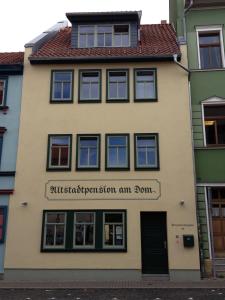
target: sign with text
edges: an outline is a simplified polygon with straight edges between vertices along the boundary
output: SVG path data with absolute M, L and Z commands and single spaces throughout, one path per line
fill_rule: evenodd
M 120 180 L 50 180 L 46 183 L 45 192 L 45 197 L 49 200 L 157 200 L 161 195 L 161 191 L 160 182 L 155 179 L 147 179 L 143 180 L 137 179 L 128 180 L 122 179 Z

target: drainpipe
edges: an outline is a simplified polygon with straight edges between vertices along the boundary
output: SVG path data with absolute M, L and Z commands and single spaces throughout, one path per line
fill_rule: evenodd
M 192 153 L 193 169 L 194 183 L 195 195 L 197 195 L 197 191 L 196 182 L 197 182 L 196 177 L 195 159 L 194 144 L 193 132 L 192 121 L 192 109 L 191 92 L 190 79 L 191 71 L 187 68 L 177 61 L 177 54 L 174 54 L 173 57 L 174 61 L 176 64 L 187 72 L 188 72 L 188 83 L 189 101 L 190 119 L 190 123 L 191 129 L 190 127 L 191 132 L 192 148 Z M 202 258 L 200 247 L 199 248 L 199 252 L 200 268 L 202 274 L 202 261 L 201 256 Z M 198 225 L 197 207 L 197 200 L 196 202 L 196 217 L 197 223 Z M 199 244 L 200 246 L 199 232 L 199 227 L 198 230 L 198 238 Z M 215 268 L 213 268 L 213 274 L 215 277 Z
M 184 10 L 183 20 L 184 32 L 184 36 L 186 42 L 187 40 L 186 25 L 186 16 L 188 12 L 191 8 L 193 5 L 193 0 L 190 0 L 189 6 L 185 9 Z
M 179 63 L 177 59 L 178 55 L 177 54 L 173 54 L 173 59 L 175 63 L 187 72 L 189 73 L 187 74 L 190 74 L 190 70 L 184 66 L 180 63 Z

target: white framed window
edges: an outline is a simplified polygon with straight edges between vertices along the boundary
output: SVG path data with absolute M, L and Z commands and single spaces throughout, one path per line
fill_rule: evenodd
M 99 170 L 100 168 L 100 135 L 77 135 L 77 170 Z
M 135 169 L 138 170 L 144 170 L 159 169 L 159 159 L 158 138 L 158 134 L 149 134 L 145 133 L 147 134 L 135 134 L 135 144 L 134 142 L 135 150 Z
M 103 248 L 125 248 L 125 221 L 124 212 L 104 212 L 103 215 Z
M 53 103 L 62 102 L 72 102 L 73 98 L 72 92 L 73 90 L 73 71 L 71 70 L 53 70 L 52 72 L 52 76 L 51 81 L 52 79 L 51 88 L 51 97 L 50 102 L 55 102 Z
M 203 125 L 204 141 L 204 145 L 208 147 L 225 147 L 225 100 L 215 97 L 202 101 L 202 119 Z
M 71 141 L 72 139 L 72 135 L 60 135 L 56 134 L 58 135 L 49 135 L 48 138 L 48 153 L 47 170 L 56 170 L 61 169 L 70 170 L 71 166 L 71 149 L 72 145 Z
M 155 100 L 157 99 L 156 90 L 157 92 L 156 85 L 156 70 L 150 69 L 135 69 L 134 72 L 134 76 L 135 86 L 134 84 L 135 90 L 135 101 L 150 101 Z
M 95 246 L 95 213 L 86 211 L 84 212 L 75 212 L 74 215 L 74 242 L 73 244 L 75 248 L 94 248 Z
M 44 248 L 65 248 L 66 232 L 66 213 L 62 212 L 46 212 L 45 214 L 44 237 Z
M 127 170 L 125 169 L 129 169 L 129 135 L 127 134 L 107 134 L 106 137 L 106 170 L 122 169 Z
M 197 38 L 198 54 L 199 69 L 218 69 L 223 68 L 225 67 L 224 46 L 222 26 L 197 26 L 196 29 Z
M 107 102 L 116 101 L 129 101 L 128 93 L 129 93 L 128 87 L 129 85 L 129 70 L 107 70 Z
M 79 79 L 80 79 L 79 90 L 79 102 L 96 102 L 101 100 L 101 71 L 99 70 L 80 70 L 80 74 Z
M 130 47 L 130 24 L 97 24 L 95 25 L 78 25 L 78 47 L 81 48 L 104 47 Z

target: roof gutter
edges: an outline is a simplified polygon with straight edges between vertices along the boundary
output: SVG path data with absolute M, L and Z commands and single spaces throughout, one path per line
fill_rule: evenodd
M 103 57 L 40 57 L 29 57 L 30 63 L 33 64 L 48 64 L 53 63 L 60 64 L 77 62 L 78 63 L 88 63 L 109 62 L 124 62 L 122 61 L 131 62 L 137 62 L 144 61 L 142 62 L 151 61 L 174 61 L 174 59 L 173 55 L 162 55 L 158 56 L 125 56 Z M 181 56 L 180 54 L 176 54 L 176 60 L 180 60 Z

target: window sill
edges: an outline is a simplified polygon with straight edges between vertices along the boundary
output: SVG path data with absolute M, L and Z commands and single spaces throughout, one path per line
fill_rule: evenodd
M 221 71 L 225 71 L 225 69 L 223 66 L 222 68 L 208 69 L 192 69 L 189 71 L 194 72 L 210 72 Z
M 101 103 L 101 100 L 78 100 L 78 103 L 81 104 L 85 104 L 88 103 L 86 104 L 95 103 Z
M 225 149 L 225 145 L 220 145 L 222 146 L 219 145 L 217 146 L 209 146 L 195 147 L 196 150 L 199 150 L 197 149 L 202 150 L 224 150 Z
M 153 168 L 149 168 L 145 167 L 147 168 L 141 167 L 135 167 L 135 171 L 158 171 L 161 169 L 158 167 Z
M 136 103 L 140 102 L 143 103 L 141 102 L 145 103 L 152 102 L 156 102 L 159 100 L 156 98 L 154 99 L 134 99 L 135 104 Z
M 130 102 L 129 99 L 108 99 L 107 98 L 106 103 L 129 103 Z
M 105 171 L 130 171 L 130 167 L 114 167 L 116 168 L 111 167 L 107 167 L 106 166 Z
M 88 171 L 100 171 L 100 167 L 94 168 L 89 167 L 85 168 L 84 166 L 84 168 L 78 167 L 76 167 L 76 171 L 81 171 L 81 172 L 85 171 L 83 172 Z
M 58 172 L 62 171 L 63 172 L 67 171 L 71 171 L 71 167 L 67 168 L 46 168 L 46 171 L 49 172 Z
M 69 104 L 73 103 L 73 100 L 50 100 L 50 104 Z
M 51 252 L 62 253 L 81 252 L 81 253 L 85 252 L 90 253 L 90 252 L 94 253 L 99 252 L 97 253 L 110 252 L 127 252 L 127 251 L 126 247 L 125 249 L 112 248 L 108 249 L 76 249 L 62 249 L 58 248 L 52 249 L 48 249 L 42 248 L 41 251 L 43 253 L 53 253 Z

